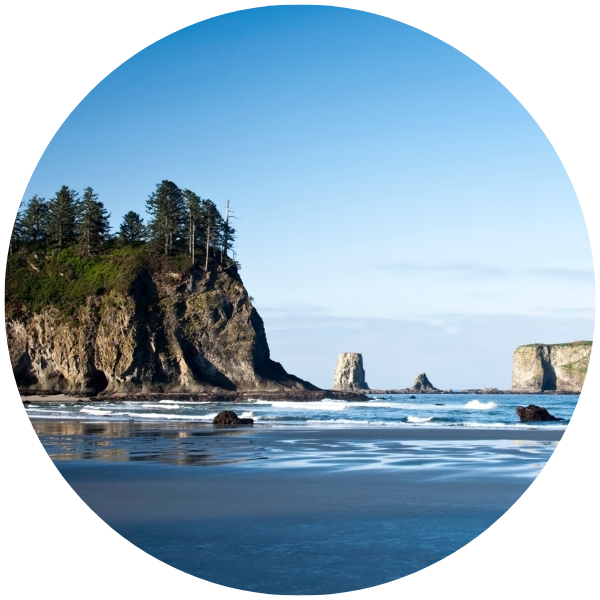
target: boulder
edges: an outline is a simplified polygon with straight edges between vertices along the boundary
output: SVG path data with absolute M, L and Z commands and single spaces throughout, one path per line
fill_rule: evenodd
M 334 375 L 333 390 L 365 390 L 370 388 L 365 380 L 365 372 L 361 353 L 341 353 L 338 358 Z
M 417 391 L 440 391 L 434 387 L 428 379 L 425 373 L 422 373 L 417 376 L 413 385 L 412 390 Z
M 232 411 L 225 410 L 220 412 L 214 417 L 213 421 L 213 425 L 218 426 L 227 426 L 247 424 L 253 424 L 254 420 L 251 418 L 242 418 L 238 417 L 236 413 Z
M 516 412 L 519 417 L 521 422 L 542 421 L 563 421 L 564 419 L 555 417 L 548 412 L 546 408 L 531 404 L 526 407 L 520 406 L 516 407 Z

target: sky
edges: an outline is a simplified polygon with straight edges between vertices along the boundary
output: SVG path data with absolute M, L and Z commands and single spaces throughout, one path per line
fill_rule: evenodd
M 24 195 L 51 198 L 63 184 L 80 191 L 91 185 L 110 212 L 114 229 L 129 209 L 144 215 L 146 198 L 164 178 L 224 206 L 228 198 L 238 219 L 236 252 L 243 280 L 264 322 L 272 354 L 287 370 L 322 387 L 330 387 L 338 352 L 362 352 L 368 383 L 375 388 L 407 387 L 423 370 L 439 388 L 510 387 L 512 353 L 519 344 L 593 339 L 594 295 L 593 263 L 585 223 L 567 174 L 547 138 L 521 104 L 501 84 L 469 58 L 436 38 L 402 23 L 360 11 L 329 7 L 283 6 L 239 11 L 190 26 L 142 50 L 99 83 L 64 122 L 39 162 Z

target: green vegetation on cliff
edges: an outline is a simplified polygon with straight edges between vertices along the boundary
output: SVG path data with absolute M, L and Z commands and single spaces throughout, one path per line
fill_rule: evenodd
M 10 319 L 25 311 L 40 312 L 50 305 L 67 314 L 71 314 L 89 298 L 102 295 L 110 291 L 126 294 L 142 270 L 182 273 L 189 271 L 193 265 L 187 255 L 164 256 L 158 255 L 147 245 L 136 247 L 129 246 L 108 249 L 102 254 L 82 255 L 75 246 L 59 250 L 31 252 L 21 250 L 10 255 L 7 262 L 5 295 L 6 315 Z
M 113 291 L 126 294 L 142 271 L 172 273 L 176 279 L 182 278 L 195 267 L 209 270 L 218 264 L 226 268 L 239 265 L 230 255 L 235 238 L 235 231 L 229 224 L 229 208 L 224 219 L 211 200 L 201 198 L 189 189 L 181 190 L 172 182 L 163 180 L 147 199 L 146 206 L 150 218 L 146 224 L 141 216 L 131 210 L 125 214 L 117 235 L 111 236 L 108 221 L 109 216 L 91 187 L 85 189 L 81 201 L 74 190 L 64 185 L 50 201 L 35 196 L 22 207 L 15 222 L 7 265 L 5 299 L 7 317 L 11 318 L 28 311 L 38 313 L 51 305 L 66 315 L 72 314 L 89 299 Z

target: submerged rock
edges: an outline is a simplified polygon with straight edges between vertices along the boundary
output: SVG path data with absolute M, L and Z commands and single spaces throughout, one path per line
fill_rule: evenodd
M 225 410 L 220 412 L 214 417 L 213 421 L 213 425 L 220 426 L 225 426 L 245 424 L 253 424 L 254 420 L 251 418 L 242 418 L 238 417 L 236 413 L 232 411 Z
M 365 372 L 361 353 L 341 353 L 338 358 L 334 375 L 333 390 L 365 390 L 370 388 L 365 380 Z
M 417 376 L 413 385 L 412 390 L 419 391 L 440 391 L 434 387 L 428 379 L 425 373 L 422 373 Z
M 555 417 L 548 412 L 546 408 L 531 404 L 526 407 L 520 406 L 516 407 L 516 412 L 519 417 L 521 422 L 540 421 L 563 421 L 564 419 Z

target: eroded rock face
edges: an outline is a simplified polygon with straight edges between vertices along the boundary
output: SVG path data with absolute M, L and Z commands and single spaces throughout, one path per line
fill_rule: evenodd
M 565 419 L 555 417 L 548 412 L 546 408 L 531 404 L 526 407 L 519 406 L 516 408 L 516 412 L 521 422 L 542 421 L 561 421 Z
M 27 391 L 79 393 L 115 392 L 120 393 L 231 390 L 291 390 L 318 389 L 313 385 L 287 373 L 280 364 L 271 360 L 262 319 L 250 302 L 247 292 L 235 270 L 216 269 L 206 276 L 202 270 L 194 273 L 185 281 L 179 281 L 170 274 L 141 272 L 129 294 L 123 295 L 112 292 L 89 299 L 76 315 L 67 317 L 50 306 L 39 314 L 30 313 L 6 322 L 7 337 L 14 374 L 20 389 Z
M 518 347 L 515 352 L 513 358 L 512 389 L 528 391 L 548 391 L 552 390 L 565 391 L 581 391 L 586 376 L 593 343 L 584 341 L 567 344 L 534 344 Z
M 361 353 L 343 353 L 339 355 L 334 375 L 333 389 L 346 390 L 355 390 L 370 389 L 365 380 L 365 372 Z
M 416 391 L 439 391 L 431 383 L 428 379 L 425 373 L 422 373 L 417 376 L 413 385 L 412 389 Z

